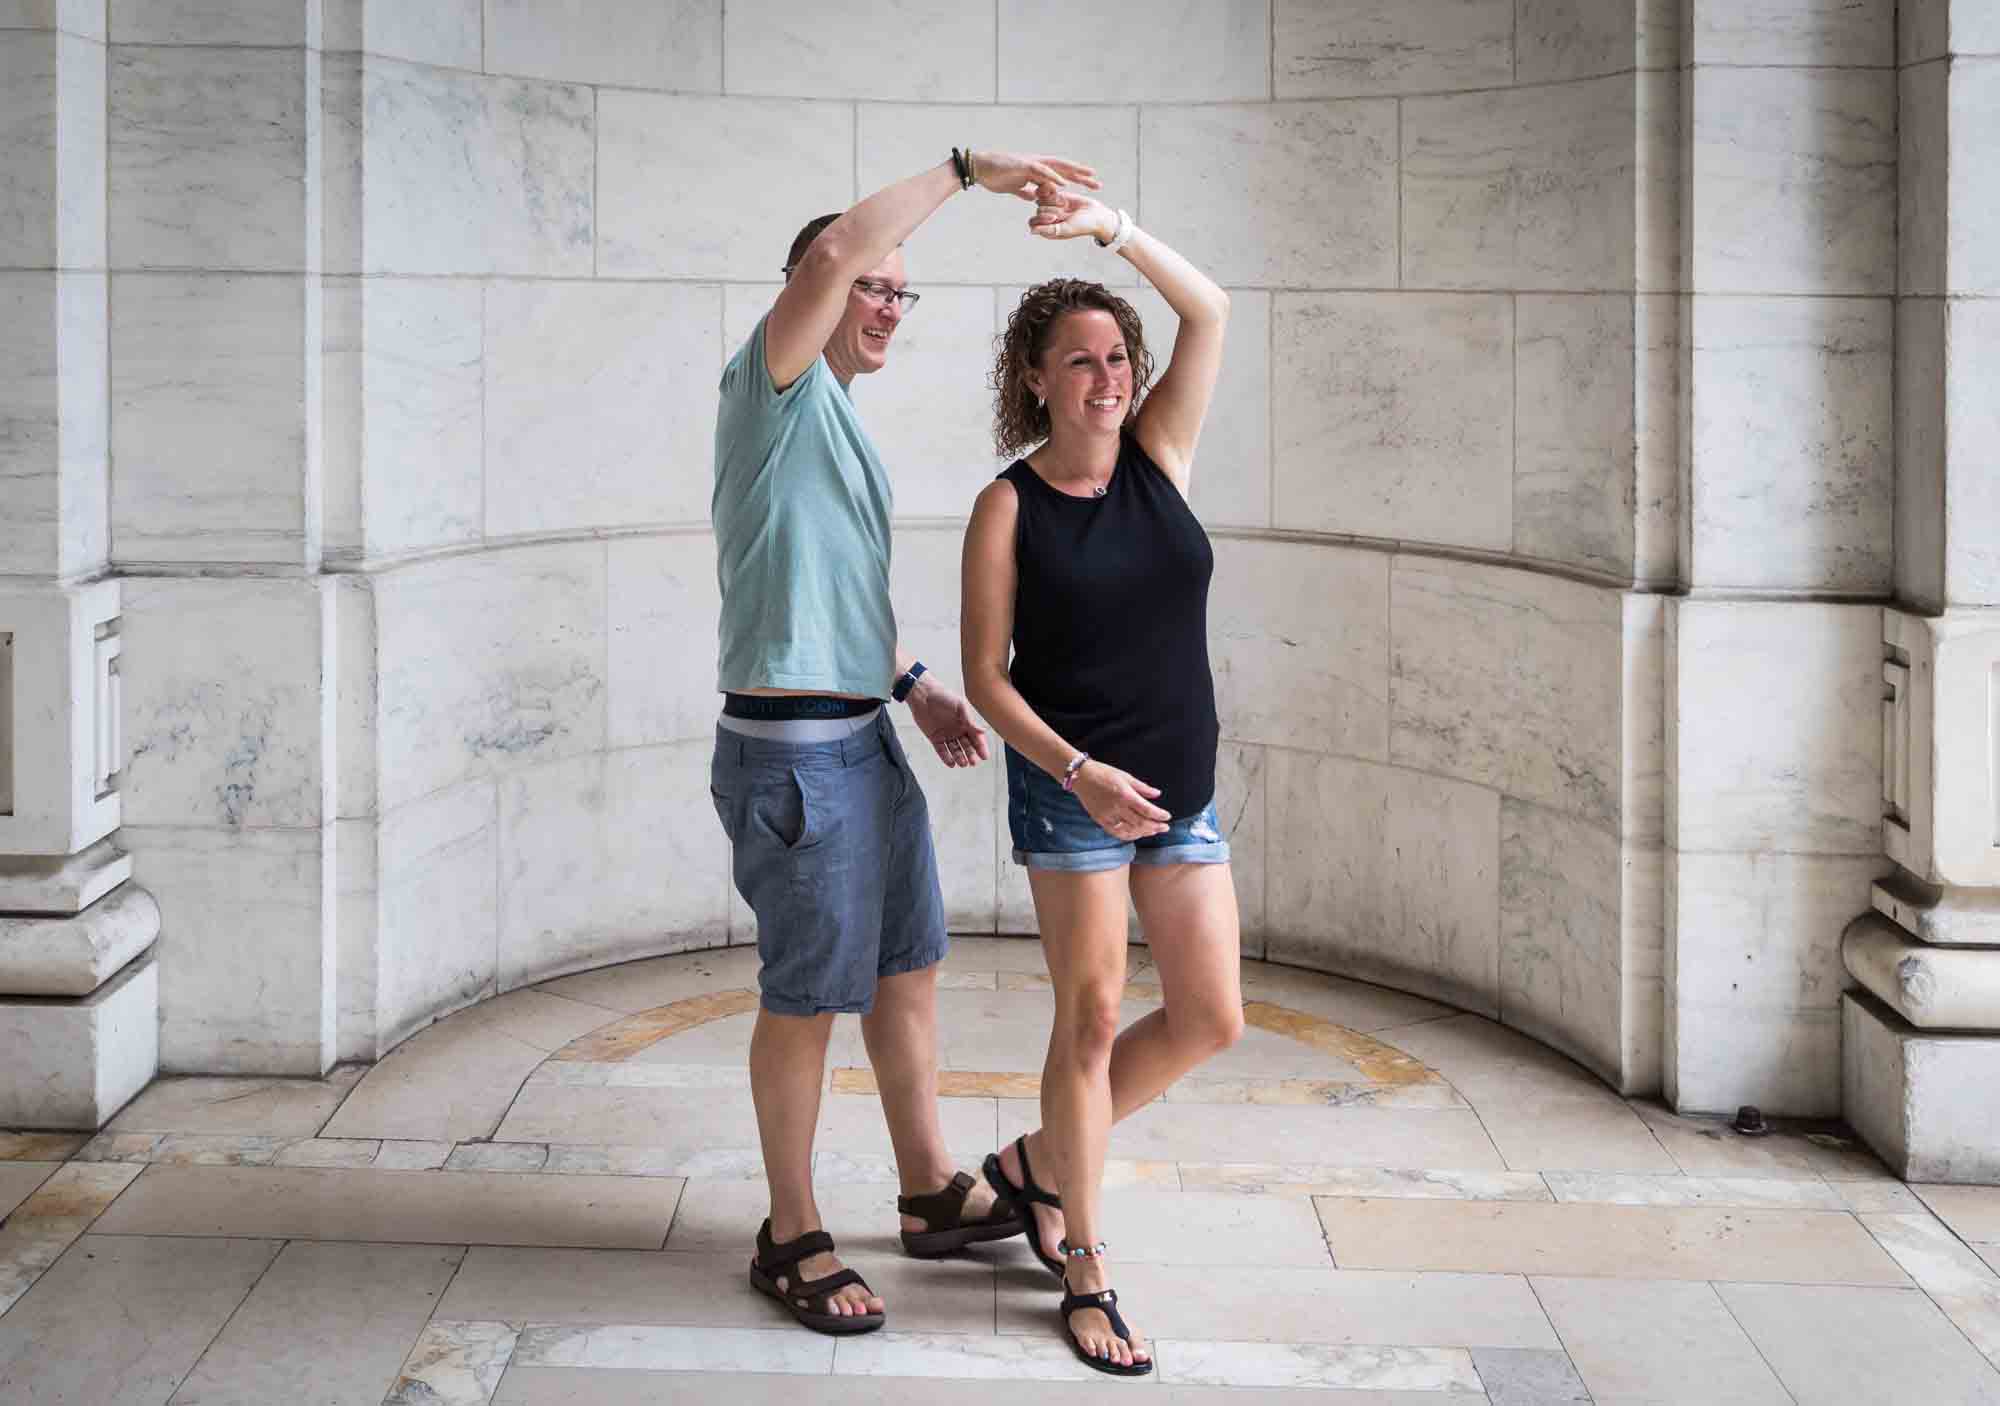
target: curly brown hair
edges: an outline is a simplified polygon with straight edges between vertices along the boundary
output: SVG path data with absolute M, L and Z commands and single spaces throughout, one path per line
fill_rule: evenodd
M 1126 422 L 1129 426 L 1152 379 L 1155 362 L 1145 346 L 1141 321 L 1133 306 L 1097 282 L 1058 277 L 1030 288 L 1010 317 L 1000 339 L 989 386 L 995 393 L 994 443 L 1000 457 L 1012 457 L 1049 437 L 1050 418 L 1026 383 L 1027 371 L 1037 369 L 1057 320 L 1067 313 L 1092 310 L 1108 312 L 1119 325 L 1132 367 L 1133 387 Z

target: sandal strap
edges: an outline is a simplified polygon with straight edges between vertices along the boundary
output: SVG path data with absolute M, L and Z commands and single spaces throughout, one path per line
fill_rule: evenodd
M 844 1268 L 834 1273 L 817 1279 L 801 1281 L 786 1287 L 781 1291 L 787 1296 L 815 1301 L 822 1301 L 829 1298 L 838 1290 L 849 1285 L 857 1285 L 872 1293 L 862 1276 L 852 1268 Z
M 832 1252 L 835 1248 L 835 1242 L 829 1233 L 822 1229 L 807 1232 L 792 1240 L 779 1245 L 771 1239 L 769 1219 L 759 1229 L 757 1240 L 758 1249 L 757 1264 L 763 1272 L 772 1276 L 817 1253 Z
M 1026 1134 L 1014 1140 L 1022 1171 L 1021 1197 L 1027 1201 L 1048 1206 L 1055 1209 L 1061 1209 L 1062 1204 L 1058 1195 L 1047 1190 L 1038 1184 L 1033 1175 L 1026 1145 Z
M 1115 1290 L 1109 1289 L 1090 1293 L 1066 1291 L 1060 1305 L 1060 1311 L 1066 1321 L 1070 1314 L 1081 1309 L 1096 1309 L 1105 1313 L 1114 1334 L 1129 1344 L 1132 1337 L 1131 1330 L 1117 1307 L 1117 1295 Z
M 899 1196 L 897 1202 L 899 1212 L 922 1219 L 928 1227 L 950 1226 L 961 1222 L 966 1200 L 974 1185 L 972 1177 L 961 1170 L 940 1190 L 912 1196 Z

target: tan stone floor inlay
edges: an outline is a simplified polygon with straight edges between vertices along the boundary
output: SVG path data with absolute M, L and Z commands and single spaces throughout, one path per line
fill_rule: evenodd
M 1017 1240 L 940 1262 L 903 1257 L 895 1234 L 898 1175 L 856 1019 L 835 1021 L 814 1164 L 818 1206 L 847 1258 L 890 1303 L 886 1332 L 839 1342 L 796 1329 L 744 1283 L 744 1259 L 767 1198 L 746 1069 L 749 963 L 709 953 L 659 959 L 517 992 L 441 1021 L 381 1064 L 316 1080 L 161 1080 L 97 1136 L 0 1132 L 0 1199 L 21 1201 L 0 1223 L 0 1401 L 130 1402 L 150 1406 L 350 1399 L 365 1406 L 619 1406 L 637 1402 L 822 1400 L 840 1406 L 1110 1399 L 1052 1331 L 1054 1286 Z M 1822 1402 L 2000 1402 L 2000 1286 L 1991 1195 L 1901 1186 L 1853 1143 L 1783 1131 L 1749 1144 L 1719 1123 L 1620 1098 L 1552 1054 L 1525 1061 L 1515 1033 L 1407 995 L 1253 962 L 1244 971 L 1249 1037 L 1114 1129 L 1105 1170 L 1104 1222 L 1127 1315 L 1153 1335 L 1162 1400 L 1266 1406 L 1510 1406 L 1524 1402 Z M 940 1123 L 965 1167 L 1039 1119 L 1039 1060 L 1054 1002 L 1033 945 L 975 938 L 956 942 L 941 989 Z M 96 1350 L 111 1320 L 144 1336 L 145 1361 Z M 1149 959 L 1136 949 L 1128 1002 L 1162 999 Z M 1828 1314 L 1841 1323 L 1839 1372 L 1814 1340 Z M 612 987 L 674 999 L 627 1014 Z

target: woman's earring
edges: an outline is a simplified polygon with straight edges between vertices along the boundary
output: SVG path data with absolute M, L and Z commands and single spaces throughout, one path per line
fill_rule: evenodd
M 1036 408 L 1038 412 L 1042 411 L 1045 406 L 1045 400 L 1041 395 L 1037 394 L 1035 398 L 1036 402 Z

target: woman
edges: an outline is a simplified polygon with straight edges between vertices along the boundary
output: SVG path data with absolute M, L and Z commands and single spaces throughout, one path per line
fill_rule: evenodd
M 1043 1127 L 985 1160 L 995 1192 L 1031 1209 L 1030 1246 L 1063 1283 L 1062 1329 L 1080 1358 L 1104 1372 L 1136 1376 L 1152 1369 L 1145 1339 L 1119 1315 L 1100 1229 L 1102 1174 L 1110 1127 L 1241 1034 L 1238 917 L 1225 840 L 1217 828 L 1213 781 L 1218 731 L 1206 639 L 1206 597 L 1214 556 L 1186 501 L 1196 445 L 1221 364 L 1228 296 L 1177 253 L 1083 193 L 1046 190 L 1029 228 L 1049 240 L 1090 236 L 1141 271 L 1181 318 L 1169 367 L 1147 394 L 1153 366 L 1134 309 L 1099 284 L 1060 278 L 1030 289 L 1009 321 L 995 369 L 997 451 L 1009 455 L 1040 443 L 980 493 L 967 531 L 963 567 L 963 666 L 968 698 L 1005 741 L 1014 859 L 1027 868 L 1057 1005 L 1042 1082 Z M 1137 910 L 1164 989 L 1164 1007 L 1117 1033 L 1126 964 L 1128 893 Z

